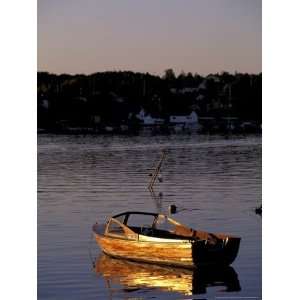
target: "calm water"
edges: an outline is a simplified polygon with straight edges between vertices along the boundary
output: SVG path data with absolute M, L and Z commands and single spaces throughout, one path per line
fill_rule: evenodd
M 261 298 L 261 218 L 253 212 L 254 207 L 261 202 L 261 138 L 255 136 L 226 138 L 219 136 L 156 136 L 152 137 L 102 136 L 70 136 L 38 135 L 38 299 L 215 299 L 215 297 L 256 297 Z M 233 265 L 225 270 L 202 270 L 195 272 L 126 262 L 102 256 L 100 250 L 91 238 L 91 226 L 96 221 L 104 223 L 106 216 L 128 210 L 157 211 L 166 212 L 169 204 L 176 204 L 181 210 L 174 218 L 192 227 L 214 232 L 225 232 L 241 236 L 242 240 L 238 256 Z M 160 151 L 166 147 L 170 150 L 163 167 L 163 182 L 155 186 L 156 195 L 151 195 L 147 189 L 149 178 L 148 174 L 160 156 Z M 91 261 L 97 258 L 95 269 Z

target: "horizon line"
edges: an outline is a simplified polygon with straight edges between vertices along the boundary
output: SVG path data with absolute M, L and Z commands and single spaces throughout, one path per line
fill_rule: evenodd
M 58 75 L 56 76 L 64 75 L 77 76 L 81 75 L 88 76 L 93 75 L 98 73 L 102 73 L 123 72 L 131 72 L 137 74 L 147 74 L 153 76 L 163 77 L 164 73 L 160 75 L 154 73 L 148 72 L 137 71 L 129 70 L 123 69 L 125 70 L 117 70 L 113 69 L 115 70 L 110 70 L 98 71 L 90 73 L 84 73 L 86 72 L 78 73 L 72 73 L 74 72 L 66 73 L 68 72 L 57 73 L 49 71 L 41 70 L 37 70 L 37 73 L 47 73 L 53 75 Z M 209 73 L 205 75 L 201 74 L 197 72 L 191 72 L 187 71 L 187 72 L 183 70 L 177 74 L 176 73 L 172 68 L 168 68 L 164 71 L 172 69 L 173 70 L 176 77 L 181 76 L 179 75 L 184 74 L 186 75 L 190 73 L 194 76 L 199 75 L 197 76 L 206 77 L 212 75 L 222 75 L 223 73 L 227 73 L 230 75 L 235 75 L 239 74 L 246 75 L 244 74 L 253 75 L 261 75 L 262 71 L 255 73 L 241 72 L 237 71 L 231 72 L 224 70 L 214 73 Z

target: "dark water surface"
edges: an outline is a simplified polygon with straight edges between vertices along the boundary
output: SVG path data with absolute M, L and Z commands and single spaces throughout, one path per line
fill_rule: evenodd
M 261 201 L 261 138 L 256 136 L 226 138 L 219 136 L 155 136 L 151 137 L 38 135 L 38 299 L 219 299 L 227 299 L 239 297 L 254 297 L 261 298 L 261 218 L 252 211 Z M 169 204 L 175 204 L 183 210 L 173 217 L 192 227 L 213 232 L 224 232 L 243 237 L 239 253 L 231 267 L 221 270 L 204 270 L 194 271 L 121 261 L 102 256 L 100 250 L 91 238 L 91 227 L 95 220 L 103 224 L 107 216 L 128 210 L 155 211 L 166 212 Z M 154 198 L 147 189 L 148 174 L 160 156 L 160 151 L 166 147 L 170 150 L 163 167 L 163 182 L 156 185 Z M 95 269 L 91 262 L 97 257 Z

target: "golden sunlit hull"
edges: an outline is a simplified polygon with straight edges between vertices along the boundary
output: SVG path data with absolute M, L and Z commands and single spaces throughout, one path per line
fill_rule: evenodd
M 124 258 L 135 261 L 189 268 L 196 268 L 203 265 L 227 265 L 231 264 L 237 255 L 241 238 L 222 234 L 215 234 L 191 229 L 166 216 L 153 213 L 133 212 L 126 212 L 110 218 L 104 227 L 96 223 L 93 227 L 95 239 L 102 251 L 108 255 L 118 258 Z M 153 224 L 149 227 L 142 226 L 138 227 L 134 226 L 127 226 L 128 218 L 133 215 L 140 216 L 143 220 L 147 217 L 153 218 Z M 173 226 L 173 230 L 164 230 L 157 228 L 161 223 L 167 221 Z
M 130 240 L 110 237 L 94 233 L 96 241 L 104 253 L 113 257 L 120 258 L 124 258 L 135 261 L 182 267 L 189 268 L 195 268 L 201 265 L 212 264 L 230 265 L 236 256 L 237 250 L 233 252 L 225 248 L 219 249 L 210 249 L 201 242 L 184 240 L 179 240 L 170 242 L 166 239 L 161 239 L 161 242 L 152 241 L 147 236 L 145 240 Z M 239 241 L 237 241 L 237 245 L 233 247 L 238 249 Z
M 178 266 L 190 268 L 194 267 L 192 255 L 192 247 L 191 243 L 187 242 L 178 244 L 170 243 L 164 243 L 145 241 L 140 241 L 121 239 L 108 237 L 95 234 L 95 238 L 102 251 L 108 255 L 119 258 L 124 258 L 136 261 L 161 264 L 168 265 Z

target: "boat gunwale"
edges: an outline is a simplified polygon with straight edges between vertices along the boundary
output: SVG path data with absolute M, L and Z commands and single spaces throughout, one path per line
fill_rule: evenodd
M 162 240 L 160 241 L 155 241 L 150 239 L 148 240 L 144 240 L 129 238 L 125 236 L 120 236 L 109 234 L 100 234 L 94 231 L 94 234 L 100 238 L 106 238 L 120 240 L 131 242 L 142 243 L 162 244 L 173 244 L 171 245 L 178 244 L 191 244 L 195 242 L 197 242 L 197 240 L 193 239 L 172 239 L 156 238 Z M 142 235 L 143 236 L 149 238 L 148 236 Z

